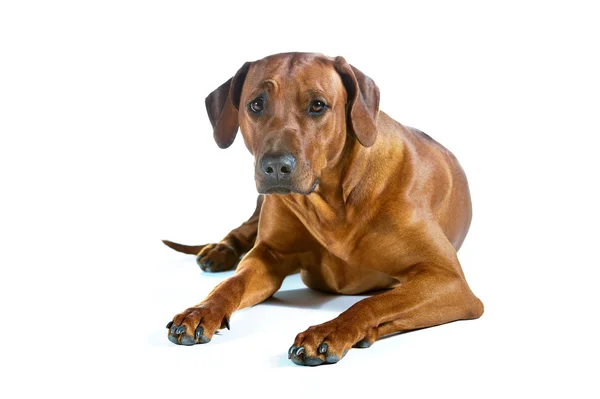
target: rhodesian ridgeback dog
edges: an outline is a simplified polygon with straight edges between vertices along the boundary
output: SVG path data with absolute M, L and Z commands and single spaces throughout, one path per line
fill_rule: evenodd
M 228 327 L 233 311 L 260 303 L 274 294 L 280 287 L 285 277 L 299 271 L 303 282 L 312 289 L 335 294 L 375 294 L 358 302 L 329 322 L 311 327 L 297 335 L 287 355 L 294 363 L 311 366 L 337 362 L 353 347 L 367 348 L 381 337 L 397 332 L 419 329 L 463 319 L 477 319 L 483 314 L 483 304 L 470 290 L 456 255 L 470 227 L 472 211 L 467 179 L 459 163 L 452 153 L 423 132 L 400 124 L 379 109 L 379 89 L 371 79 L 340 57 L 333 58 L 311 53 L 286 53 L 243 64 L 236 75 L 206 97 L 206 106 L 217 144 L 222 148 L 232 145 L 239 127 L 247 147 L 255 158 L 255 181 L 259 195 L 255 212 L 249 220 L 230 233 L 220 243 L 201 246 L 187 246 L 165 241 L 172 249 L 195 255 L 202 270 L 213 272 L 237 268 L 236 273 L 222 282 L 201 302 L 176 315 L 168 325 L 168 337 L 173 343 L 187 345 L 208 343 L 217 329 Z

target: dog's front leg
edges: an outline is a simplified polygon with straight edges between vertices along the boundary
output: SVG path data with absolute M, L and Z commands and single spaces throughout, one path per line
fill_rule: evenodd
M 221 282 L 207 297 L 204 301 L 178 314 L 166 325 L 169 329 L 168 338 L 172 343 L 187 345 L 202 344 L 210 341 L 215 331 L 220 328 L 229 328 L 229 320 L 233 311 L 257 304 L 267 299 L 279 289 L 285 277 L 295 271 L 297 267 L 293 259 L 279 257 L 263 245 L 257 244 L 240 262 L 235 275 Z
M 462 275 L 456 267 L 427 264 L 420 264 L 412 266 L 406 276 L 406 280 L 398 287 L 358 302 L 333 320 L 310 328 L 297 336 L 288 354 L 292 361 L 297 364 L 314 366 L 324 363 L 337 363 L 351 347 L 368 347 L 380 337 L 395 332 L 412 330 L 441 324 L 457 320 L 479 318 L 483 312 L 483 304 L 472 293 Z

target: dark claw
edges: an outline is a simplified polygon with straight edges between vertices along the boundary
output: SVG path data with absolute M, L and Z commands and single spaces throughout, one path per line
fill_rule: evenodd
M 323 354 L 327 352 L 328 348 L 328 345 L 325 343 L 324 343 L 319 346 L 318 351 L 319 354 Z
M 169 334 L 168 338 L 169 340 L 170 341 L 175 344 L 179 345 L 180 344 L 178 340 L 178 337 L 174 335 Z
M 195 333 L 195 337 L 199 344 L 204 344 L 210 342 L 210 339 L 203 335 L 204 333 L 204 328 L 201 326 L 200 326 L 196 329 Z
M 170 321 L 166 326 L 167 329 L 170 329 L 173 324 L 173 321 Z
M 297 348 L 294 354 L 294 357 L 298 357 L 302 354 L 304 353 L 305 349 L 303 346 L 301 346 Z
M 170 329 L 171 334 L 176 334 L 176 331 L 178 327 L 177 325 L 172 325 L 171 330 Z
M 201 262 L 199 263 L 200 267 L 203 271 L 210 272 L 216 271 L 212 269 L 212 267 L 214 263 L 213 260 L 206 260 L 208 261 Z
M 175 334 L 180 334 L 185 332 L 186 330 L 186 326 L 180 326 L 176 329 Z
M 230 330 L 230 325 L 229 321 L 227 317 L 224 317 L 224 322 L 227 329 Z
M 196 258 L 196 261 L 198 265 L 201 269 L 203 269 L 202 258 L 206 255 L 201 255 Z
M 288 353 L 288 359 L 291 359 L 293 355 L 294 351 L 298 348 L 294 345 L 293 345 L 289 348 Z

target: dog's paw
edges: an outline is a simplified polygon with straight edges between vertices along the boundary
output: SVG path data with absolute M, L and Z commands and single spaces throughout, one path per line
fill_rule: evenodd
M 215 331 L 220 328 L 225 328 L 230 329 L 229 320 L 229 315 L 217 307 L 206 305 L 198 305 L 200 306 L 190 308 L 181 313 L 177 314 L 167 325 L 168 330 L 168 339 L 175 344 L 187 345 L 202 344 L 210 342 Z
M 314 326 L 297 335 L 293 345 L 288 349 L 288 358 L 297 365 L 313 366 L 336 363 L 343 358 L 351 347 L 364 348 L 369 347 L 376 340 L 377 328 L 364 328 L 343 320 L 340 317 L 320 325 Z
M 230 270 L 235 268 L 240 259 L 240 255 L 232 247 L 222 243 L 215 244 L 208 244 L 199 252 L 196 259 L 197 263 L 203 271 L 210 272 L 217 272 Z

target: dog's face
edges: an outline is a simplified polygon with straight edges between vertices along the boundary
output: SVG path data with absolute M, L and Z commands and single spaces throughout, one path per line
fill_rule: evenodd
M 326 60 L 311 56 L 278 56 L 258 61 L 251 66 L 246 77 L 240 99 L 238 120 L 245 143 L 255 158 L 255 181 L 259 193 L 285 193 L 294 192 L 308 194 L 316 188 L 321 170 L 341 153 L 345 141 L 346 123 L 345 113 L 346 93 L 340 76 Z
M 379 95 L 377 87 L 370 79 L 349 65 L 340 57 L 333 59 L 318 54 L 302 53 L 289 53 L 271 56 L 252 63 L 246 63 L 233 78 L 209 95 L 206 101 L 207 109 L 214 128 L 215 141 L 222 147 L 227 147 L 232 143 L 239 124 L 246 145 L 255 158 L 255 179 L 258 193 L 279 194 L 295 193 L 310 194 L 317 187 L 322 170 L 339 157 L 345 146 L 347 132 L 351 132 L 364 146 L 371 146 L 375 140 Z

